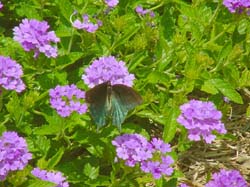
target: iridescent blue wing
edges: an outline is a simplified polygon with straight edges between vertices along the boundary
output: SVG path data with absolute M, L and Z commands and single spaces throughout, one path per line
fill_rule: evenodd
M 121 130 L 121 125 L 124 121 L 129 110 L 130 110 L 134 108 L 138 105 L 142 103 L 142 99 L 140 95 L 130 87 L 124 85 L 118 84 L 112 86 L 111 97 L 110 101 L 111 103 L 111 111 L 110 111 L 112 119 L 112 124 L 116 126 Z
M 108 82 L 106 82 L 98 85 L 86 92 L 85 98 L 86 102 L 89 104 L 89 110 L 92 117 L 92 118 L 97 126 L 99 128 L 105 125 L 106 123 L 106 117 L 109 116 L 109 112 L 107 100 L 108 94 L 107 90 L 108 88 Z

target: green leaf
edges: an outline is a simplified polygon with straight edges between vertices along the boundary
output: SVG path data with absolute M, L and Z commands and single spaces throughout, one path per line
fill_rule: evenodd
M 122 35 L 119 35 L 122 37 L 117 37 L 117 40 L 114 41 L 112 48 L 114 49 L 119 46 L 127 42 L 133 35 L 137 33 L 140 28 L 141 27 L 134 27 L 132 28 Z
M 152 120 L 163 125 L 165 125 L 166 120 L 167 118 L 165 116 L 154 113 L 152 111 L 146 110 L 145 110 L 138 112 L 137 115 L 143 118 L 151 119 Z
M 221 79 L 210 79 L 212 80 L 207 80 L 212 84 L 225 96 L 230 100 L 235 102 L 239 104 L 243 104 L 243 101 L 241 95 L 231 86 L 232 85 L 228 83 Z
M 91 180 L 92 178 L 92 180 L 97 178 L 99 174 L 99 167 L 92 167 L 88 162 L 84 167 L 84 174 L 90 178 Z
M 163 137 L 164 141 L 169 142 L 174 138 L 176 132 L 177 126 L 178 124 L 176 120 L 179 114 L 180 113 L 178 108 L 171 108 L 169 112 L 169 116 L 168 114 L 167 119 L 164 126 Z
M 49 168 L 53 169 L 60 161 L 64 153 L 64 148 L 61 147 L 53 157 L 48 160 L 48 164 Z
M 55 185 L 56 184 L 51 182 L 40 180 L 34 180 L 32 181 L 31 181 L 29 185 L 26 187 L 54 187 Z
M 74 10 L 70 1 L 68 0 L 57 0 L 55 1 L 58 6 L 60 10 L 60 12 L 64 17 L 66 21 L 67 19 L 69 23 L 69 21 L 70 17 Z
M 104 45 L 108 48 L 110 48 L 111 44 L 110 37 L 109 35 L 105 34 L 100 31 L 101 32 L 96 32 L 97 37 L 99 38 Z
M 202 92 L 203 91 L 214 95 L 218 93 L 218 91 L 214 85 L 209 81 L 205 81 L 201 88 Z
M 168 83 L 170 80 L 169 76 L 167 74 L 157 71 L 152 71 L 148 76 L 148 82 L 154 84 L 159 83 L 168 84 Z
M 239 80 L 239 87 L 244 88 L 242 87 L 250 86 L 250 80 L 249 82 L 250 78 L 250 71 L 246 69 L 242 72 L 241 78 Z
M 250 119 L 250 105 L 248 105 L 246 111 L 246 118 L 249 119 Z
M 162 31 L 162 33 L 165 39 L 169 41 L 171 41 L 171 39 L 172 39 L 175 32 L 175 17 L 173 15 L 174 10 L 173 12 L 174 7 L 170 8 L 172 6 L 167 6 L 164 8 L 164 12 L 161 20 L 161 27 L 160 27 Z
M 232 51 L 232 45 L 231 41 L 230 41 L 226 43 L 221 50 L 219 56 L 219 61 L 221 61 L 229 56 L 229 55 Z
M 64 37 L 68 37 L 72 36 L 73 32 L 72 31 L 72 27 L 69 27 L 61 23 L 58 27 L 56 31 L 56 35 L 61 38 Z
M 40 127 L 35 128 L 34 130 L 34 134 L 39 135 L 56 135 L 62 131 L 65 126 L 64 127 L 65 123 L 64 118 L 62 118 L 56 114 L 54 113 L 52 114 L 55 114 L 51 116 L 42 113 L 46 120 L 49 124 L 50 125 L 44 125 Z
M 46 156 L 47 153 L 50 148 L 50 140 L 46 138 L 48 137 L 45 136 L 36 136 L 36 139 L 32 141 L 32 140 L 30 141 L 29 139 L 30 144 L 29 142 L 29 150 L 36 152 L 35 151 L 41 152 L 40 153 L 44 156 Z
M 248 20 L 246 19 L 242 19 L 242 21 L 241 19 L 237 28 L 238 32 L 238 33 L 242 35 L 246 33 L 247 28 L 249 24 Z

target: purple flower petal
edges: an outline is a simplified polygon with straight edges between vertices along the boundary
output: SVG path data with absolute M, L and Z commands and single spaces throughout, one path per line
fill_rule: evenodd
M 14 30 L 14 40 L 20 43 L 26 52 L 27 51 L 34 50 L 35 54 L 34 55 L 35 59 L 40 53 L 44 53 L 47 57 L 51 57 L 55 58 L 57 55 L 57 48 L 50 45 L 51 42 L 57 43 L 61 40 L 55 35 L 54 31 L 52 31 L 48 32 L 49 26 L 47 22 L 45 21 L 38 21 L 34 19 L 23 19 L 21 24 L 18 26 L 14 27 L 13 32 Z
M 92 88 L 97 85 L 105 82 L 110 81 L 112 85 L 117 84 L 121 84 L 126 85 L 131 87 L 133 85 L 133 81 L 135 78 L 133 74 L 129 74 L 127 67 L 125 66 L 125 62 L 121 61 L 117 61 L 114 56 L 109 56 L 107 57 L 102 57 L 98 59 L 93 61 L 93 62 L 89 67 L 85 69 L 85 74 L 82 75 L 82 78 L 85 83 L 86 84 L 91 88 Z
M 8 90 L 15 90 L 18 92 L 20 92 L 24 90 L 25 88 L 25 86 L 22 80 L 21 81 L 21 77 L 23 74 L 22 67 L 9 57 L 0 56 L 0 86 Z
M 62 116 L 62 117 L 66 117 L 70 115 L 71 113 L 75 111 L 79 113 L 80 114 L 86 113 L 87 109 L 87 105 L 80 100 L 86 99 L 85 98 L 85 92 L 82 91 L 72 84 L 73 85 L 59 86 L 59 85 L 54 88 L 55 89 L 50 89 L 49 96 L 50 94 L 50 102 L 51 106 L 57 110 L 58 114 Z
M 29 160 L 32 159 L 32 154 L 28 152 L 27 144 L 24 138 L 17 136 L 19 135 L 15 132 L 4 132 L 0 139 L 0 180 L 4 180 L 10 171 L 22 170 L 27 165 Z

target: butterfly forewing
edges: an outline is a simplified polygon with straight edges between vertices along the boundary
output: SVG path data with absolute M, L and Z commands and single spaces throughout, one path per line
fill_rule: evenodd
M 89 109 L 92 117 L 94 121 L 97 125 L 99 127 L 104 126 L 106 123 L 106 118 L 109 114 L 108 108 L 107 105 L 107 87 L 107 83 L 103 83 L 98 85 L 86 92 L 86 97 L 85 95 L 86 101 L 89 105 Z
M 132 109 L 136 106 L 141 104 L 142 103 L 142 99 L 140 95 L 130 87 L 121 84 L 117 84 L 113 86 L 112 87 L 112 92 L 120 98 L 121 105 L 127 108 L 127 110 L 131 110 Z

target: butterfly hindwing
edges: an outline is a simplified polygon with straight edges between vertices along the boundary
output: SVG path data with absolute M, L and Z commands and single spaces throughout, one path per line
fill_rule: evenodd
M 121 129 L 121 125 L 125 119 L 128 112 L 128 109 L 121 104 L 122 103 L 121 98 L 120 96 L 115 93 L 114 92 L 111 96 L 111 103 L 112 105 L 110 113 L 111 113 L 112 120 L 112 124 L 118 127 L 119 131 Z
M 106 123 L 106 118 L 109 114 L 109 112 L 107 108 L 107 83 L 103 83 L 98 85 L 86 92 L 86 96 L 85 96 L 87 104 L 88 102 L 89 104 L 89 109 L 92 117 L 95 123 L 98 127 L 98 128 L 105 125 Z
M 118 126 L 119 129 L 121 129 L 121 125 L 125 119 L 128 112 L 128 111 L 132 109 L 136 106 L 142 103 L 142 99 L 140 95 L 137 93 L 131 88 L 127 86 L 119 84 L 117 84 L 112 86 L 111 103 L 112 109 L 111 107 L 112 124 Z

